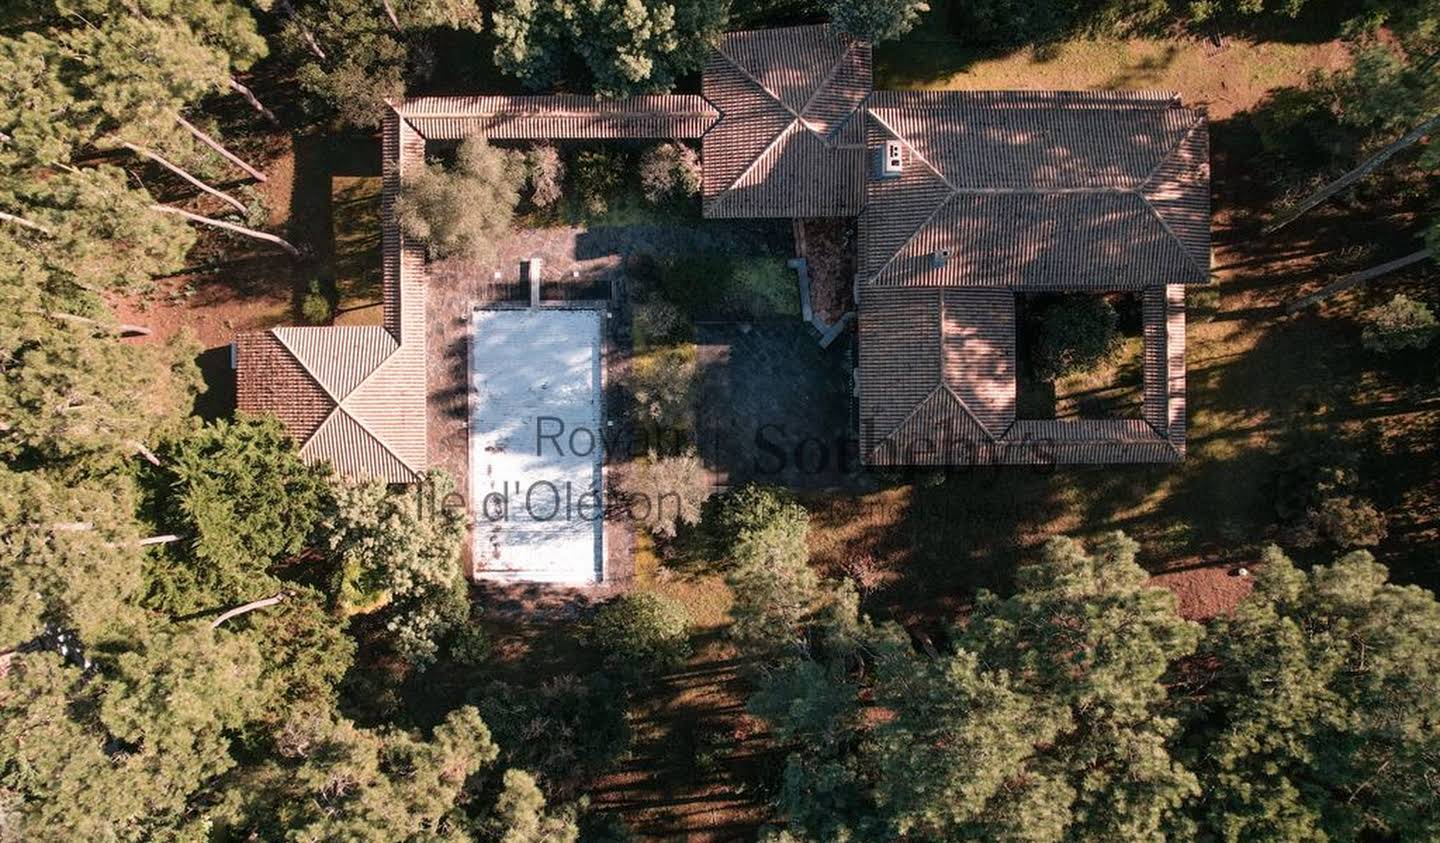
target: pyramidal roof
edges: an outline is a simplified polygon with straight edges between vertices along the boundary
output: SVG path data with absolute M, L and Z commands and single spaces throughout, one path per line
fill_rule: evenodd
M 871 46 L 851 39 L 828 25 L 728 33 L 711 57 L 702 74 L 702 95 L 719 111 L 719 121 L 704 135 L 702 193 L 706 217 L 767 217 L 854 216 L 864 202 L 864 151 L 858 112 L 872 88 Z

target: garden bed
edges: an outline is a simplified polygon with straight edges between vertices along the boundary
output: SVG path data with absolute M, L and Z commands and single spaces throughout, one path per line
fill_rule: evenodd
M 856 256 L 853 220 L 844 218 L 809 218 L 795 221 L 796 254 L 806 260 L 809 277 L 811 306 L 816 316 L 826 324 L 835 324 L 846 312 L 854 310 L 853 285 L 856 268 Z

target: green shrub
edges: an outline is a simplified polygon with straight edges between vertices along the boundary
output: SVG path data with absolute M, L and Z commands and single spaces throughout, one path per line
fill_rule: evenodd
M 1329 432 L 1312 430 L 1298 430 L 1289 434 L 1280 455 L 1280 465 L 1275 478 L 1274 498 L 1276 515 L 1283 522 L 1295 522 L 1303 519 L 1326 498 L 1352 493 L 1359 485 L 1358 450 Z
M 601 216 L 609 210 L 609 201 L 621 187 L 622 175 L 628 168 L 627 156 L 615 149 L 602 147 L 593 149 L 582 150 L 576 157 L 572 171 L 572 180 L 581 211 L 590 216 Z
M 685 315 L 677 306 L 663 299 L 657 299 L 653 301 L 638 303 L 634 306 L 632 317 L 633 340 L 636 348 L 645 348 L 688 338 L 690 324 Z
M 502 751 L 501 760 L 504 766 L 528 769 L 556 782 L 591 776 L 608 767 L 631 747 L 632 737 L 626 717 L 627 693 L 613 678 L 598 670 L 582 677 L 566 673 L 546 679 L 539 687 L 523 687 L 499 681 L 474 687 L 466 698 L 476 705 Z
M 1115 308 L 1101 296 L 1086 294 L 1067 294 L 1050 304 L 1041 314 L 1041 328 L 1034 349 L 1033 364 L 1036 376 L 1042 380 L 1052 380 L 1070 374 L 1092 370 L 1112 358 L 1122 342 L 1117 330 L 1119 318 Z
M 1306 546 L 1328 543 L 1342 549 L 1349 549 L 1374 546 L 1384 540 L 1387 534 L 1387 519 L 1370 500 L 1353 496 L 1332 496 L 1322 501 L 1317 509 L 1310 511 L 1295 535 L 1297 545 Z
M 692 419 L 696 391 L 698 383 L 698 366 L 695 345 L 687 343 L 655 350 L 632 359 L 628 372 L 621 379 L 634 398 L 634 419 L 638 424 L 650 428 L 687 431 L 693 428 Z
M 1362 336 L 1363 346 L 1372 351 L 1387 353 L 1411 349 L 1418 350 L 1426 348 L 1440 332 L 1435 316 L 1429 307 L 1402 294 L 1396 294 L 1388 303 L 1368 310 L 1363 314 L 1364 326 Z
M 329 297 L 322 291 L 319 280 L 312 279 L 309 284 L 301 303 L 301 316 L 303 321 L 311 325 L 324 325 L 329 323 L 333 316 L 333 311 Z
M 672 199 L 693 197 L 699 193 L 701 178 L 701 168 L 698 155 L 692 147 L 678 142 L 659 144 L 648 149 L 641 156 L 638 167 L 642 193 L 648 202 L 656 204 Z
M 679 667 L 690 654 L 689 634 L 691 625 L 690 618 L 683 605 L 650 592 L 637 592 L 622 596 L 603 605 L 596 614 L 586 633 L 587 643 L 605 653 L 607 664 L 630 675 L 645 675 Z
M 745 651 L 753 654 L 776 653 L 792 649 L 802 635 L 801 620 L 808 615 L 821 595 L 819 579 L 809 565 L 809 519 L 807 511 L 779 490 L 750 485 L 711 499 L 715 505 L 707 506 L 702 521 L 711 559 L 725 564 L 725 579 L 733 595 L 730 634 Z
M 446 168 L 434 162 L 404 180 L 394 206 L 397 221 L 405 234 L 425 243 L 432 258 L 458 257 L 465 260 L 483 263 L 493 262 L 496 257 L 495 243 L 508 234 L 525 176 L 522 157 L 518 153 L 490 146 L 483 137 L 473 136 L 460 143 L 453 168 Z
M 788 547 L 803 545 L 808 536 L 809 514 L 783 490 L 754 484 L 748 484 L 708 499 L 702 508 L 701 518 L 702 536 L 711 560 L 717 562 L 732 561 L 738 556 L 764 555 L 766 548 L 756 542 L 759 538 L 773 539 Z
M 450 652 L 451 660 L 460 665 L 472 667 L 481 665 L 488 659 L 492 651 L 492 641 L 486 630 L 475 621 L 475 613 L 472 609 L 469 621 L 458 629 L 450 643 Z
M 673 539 L 680 524 L 694 525 L 698 522 L 702 506 L 713 491 L 713 482 L 698 456 L 692 451 L 684 454 L 661 457 L 652 452 L 645 458 L 634 462 L 625 476 L 622 489 L 630 499 L 630 512 L 645 523 L 654 535 Z

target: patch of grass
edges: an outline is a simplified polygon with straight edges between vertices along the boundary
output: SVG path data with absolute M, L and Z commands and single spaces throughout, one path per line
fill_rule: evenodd
M 661 595 L 677 602 L 686 608 L 697 631 L 715 630 L 728 626 L 730 622 L 730 609 L 733 604 L 733 595 L 720 574 L 709 574 L 698 576 L 673 577 L 663 582 L 657 582 L 654 590 Z
M 718 252 L 700 252 L 676 256 L 660 262 L 656 279 L 659 294 L 680 308 L 693 320 L 758 320 L 796 317 L 799 313 L 798 282 L 794 272 L 787 267 L 783 259 L 769 256 L 741 256 Z
M 876 88 L 1010 90 L 1014 89 L 1075 90 L 1100 89 L 1152 89 L 1180 91 L 1188 103 L 1207 102 L 1213 119 L 1251 108 L 1275 88 L 1301 84 L 1313 69 L 1338 69 L 1348 63 L 1348 52 L 1339 43 L 1299 44 L 1230 40 L 1224 49 L 1214 49 L 1199 41 L 1172 39 L 1079 39 L 1003 52 L 980 52 L 942 31 L 932 31 L 877 51 Z
M 624 374 L 623 383 L 635 400 L 634 419 L 639 426 L 656 428 L 660 441 L 676 441 L 681 438 L 676 433 L 688 433 L 694 429 L 694 402 L 698 379 L 697 348 L 692 342 L 651 348 L 632 357 L 629 370 Z
M 1143 389 L 1143 340 L 1139 337 L 1125 337 L 1121 342 L 1115 354 L 1103 364 L 1093 369 L 1058 378 L 1054 384 L 1054 417 L 1062 419 L 1071 418 L 1140 418 Z
M 380 199 L 382 179 L 378 177 L 333 176 L 331 180 L 331 210 L 334 251 L 335 323 L 349 325 L 380 324 L 383 316 L 381 304 L 381 250 Z

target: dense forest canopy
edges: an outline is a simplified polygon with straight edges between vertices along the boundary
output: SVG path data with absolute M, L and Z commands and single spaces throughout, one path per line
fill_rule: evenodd
M 249 158 L 277 137 L 374 132 L 388 101 L 409 91 L 490 86 L 617 96 L 690 89 L 708 51 L 726 29 L 830 20 L 854 36 L 889 43 L 917 33 L 960 50 L 1044 46 L 1075 35 L 1271 36 L 1297 26 L 1343 37 L 1353 60 L 1273 95 L 1254 121 L 1262 150 L 1292 184 L 1275 202 L 1296 215 L 1339 194 L 1323 185 L 1368 164 L 1434 178 L 1440 159 L 1440 4 L 1437 0 L 937 1 L 900 0 L 582 0 L 22 0 L 0 11 L 0 431 L 0 840 L 576 841 L 629 839 L 619 823 L 594 811 L 585 788 L 632 755 L 641 721 L 629 707 L 692 656 L 699 634 L 684 605 L 647 591 L 616 598 L 566 629 L 585 671 L 530 665 L 531 685 L 493 671 L 484 619 L 461 574 L 461 517 L 421 510 L 421 497 L 307 463 L 274 418 L 199 419 L 194 410 L 204 386 L 192 337 L 136 343 L 113 307 L 192 267 L 259 241 L 315 276 L 314 245 L 276 232 L 253 184 L 267 177 Z M 1202 624 L 1181 616 L 1174 596 L 1150 582 L 1138 544 L 1116 531 L 1088 543 L 1055 537 L 1029 554 L 1009 585 L 919 625 L 863 600 L 853 581 L 812 565 L 812 512 L 785 490 L 756 486 L 686 495 L 684 511 L 645 535 L 676 570 L 697 566 L 725 584 L 726 642 L 743 668 L 746 710 L 763 725 L 774 761 L 765 838 L 776 841 L 1408 841 L 1440 838 L 1440 607 L 1431 591 L 1400 583 L 1365 550 L 1385 538 L 1386 520 L 1349 444 L 1304 439 L 1285 452 L 1272 495 L 1278 523 L 1275 546 L 1255 560 L 1254 590 L 1231 614 Z M 401 222 L 443 254 L 483 255 L 524 199 L 541 209 L 559 204 L 566 167 L 553 147 L 506 151 L 468 144 L 454 169 L 436 164 L 404 186 Z M 1365 312 L 1365 349 L 1418 356 L 1438 333 L 1429 306 L 1400 294 Z M 691 148 L 674 143 L 643 153 L 644 188 L 654 202 L 695 202 L 699 168 Z M 703 467 L 693 453 L 651 459 L 633 483 L 704 486 Z M 1440 249 L 1440 210 L 1430 206 L 1389 233 L 1419 251 Z M 622 158 L 592 151 L 577 157 L 576 178 L 613 188 Z M 1058 373 L 1113 348 L 1111 310 L 1098 349 L 1055 349 L 1048 364 Z M 650 309 L 654 337 L 683 333 L 678 315 Z M 423 481 L 442 498 L 454 482 L 437 472 Z M 474 202 L 493 212 L 457 219 Z

